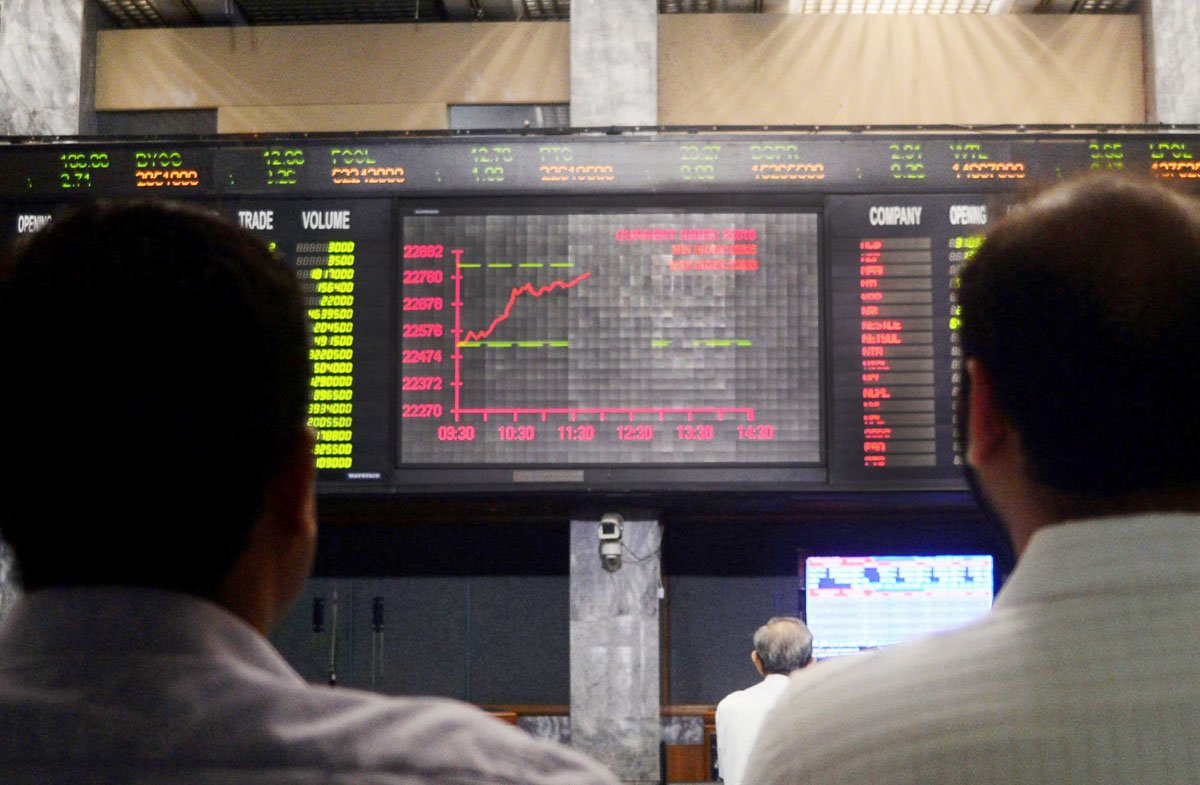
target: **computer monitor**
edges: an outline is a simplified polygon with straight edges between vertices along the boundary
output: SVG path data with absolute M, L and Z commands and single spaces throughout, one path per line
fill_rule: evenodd
M 938 631 L 954 628 L 980 617 L 990 609 L 994 594 L 994 567 L 991 555 L 905 555 L 897 556 L 810 556 L 805 559 L 804 617 L 814 636 L 814 655 L 818 660 L 883 647 Z

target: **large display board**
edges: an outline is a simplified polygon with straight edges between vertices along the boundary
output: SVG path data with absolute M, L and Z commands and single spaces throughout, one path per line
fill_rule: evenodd
M 391 480 L 389 400 L 392 290 L 391 205 L 385 200 L 254 200 L 223 204 L 223 211 L 245 228 L 261 237 L 296 270 L 304 295 L 312 333 L 309 353 L 313 368 L 307 424 L 317 432 L 316 463 L 321 481 L 326 484 L 378 486 Z
M 311 425 L 318 430 L 319 477 L 325 492 L 770 489 L 787 490 L 962 489 L 954 405 L 962 370 L 956 342 L 955 276 L 1016 190 L 1088 170 L 1126 170 L 1187 184 L 1200 184 L 1200 132 L 1098 131 L 1091 133 L 692 134 L 659 133 L 486 136 L 378 136 L 0 142 L 0 242 L 36 230 L 83 197 L 178 197 L 223 212 L 272 244 L 300 276 L 313 326 Z
M 830 470 L 836 484 L 869 486 L 884 476 L 897 483 L 933 483 L 956 476 L 962 458 L 955 451 L 956 404 L 963 370 L 957 343 L 958 314 L 954 282 L 962 265 L 982 242 L 982 231 L 1002 209 L 1002 199 L 974 194 L 920 196 L 835 196 L 828 201 L 831 317 L 831 363 L 834 379 L 832 403 L 833 420 Z
M 815 213 L 673 211 L 509 213 L 502 208 L 466 213 L 414 208 L 402 219 L 401 464 L 773 463 L 818 465 L 821 461 L 821 383 L 819 343 L 818 219 Z
M 804 135 L 770 134 L 661 134 L 470 137 L 370 136 L 224 140 L 208 143 L 151 139 L 106 144 L 81 141 L 64 146 L 0 145 L 0 199 L 42 197 L 81 192 L 121 195 L 154 193 L 189 194 L 348 194 L 403 195 L 512 193 L 547 194 L 658 192 L 692 193 L 734 189 L 740 192 L 844 192 L 965 190 L 1006 191 L 1025 181 L 1041 181 L 1088 169 L 1124 170 L 1174 180 L 1200 179 L 1200 136 L 1177 131 L 1152 133 L 917 133 L 893 135 L 817 133 Z

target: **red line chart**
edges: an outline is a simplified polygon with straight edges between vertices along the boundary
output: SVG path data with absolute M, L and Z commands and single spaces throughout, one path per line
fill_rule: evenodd
M 494 319 L 485 330 L 477 331 L 468 330 L 459 343 L 483 340 L 490 336 L 499 324 L 508 319 L 519 297 L 523 295 L 528 295 L 537 298 L 557 289 L 569 289 L 574 287 L 590 276 L 591 272 L 585 272 L 569 281 L 556 280 L 547 285 L 535 288 L 531 282 L 512 289 L 507 305 L 502 313 Z
M 591 272 L 585 272 L 568 281 L 556 280 L 543 286 L 536 286 L 530 282 L 511 289 L 508 302 L 502 313 L 495 318 L 486 329 L 477 331 L 463 330 L 461 322 L 462 300 L 462 263 L 463 249 L 451 249 L 455 262 L 453 279 L 455 286 L 454 299 L 451 304 L 455 315 L 455 326 L 451 332 L 454 338 L 454 379 L 451 383 L 454 396 L 452 414 L 456 423 L 466 414 L 482 415 L 484 422 L 494 416 L 511 416 L 514 423 L 523 415 L 539 416 L 544 423 L 550 414 L 568 415 L 573 423 L 579 415 L 596 414 L 603 423 L 608 416 L 623 416 L 632 423 L 637 415 L 656 415 L 661 422 L 667 414 L 686 414 L 689 423 L 698 414 L 715 415 L 720 422 L 730 415 L 741 416 L 748 422 L 755 422 L 756 416 L 754 407 L 689 407 L 683 408 L 637 407 L 589 408 L 465 408 L 461 407 L 461 370 L 462 350 L 465 345 L 488 338 L 499 325 L 509 318 L 519 298 L 526 295 L 537 298 L 557 289 L 568 290 L 578 285 L 591 276 Z

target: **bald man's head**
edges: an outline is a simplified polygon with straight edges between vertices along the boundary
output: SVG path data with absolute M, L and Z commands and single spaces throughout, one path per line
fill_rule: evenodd
M 803 621 L 795 617 L 774 617 L 756 631 L 753 639 L 758 661 L 765 675 L 776 673 L 786 675 L 808 664 L 812 656 L 813 636 Z

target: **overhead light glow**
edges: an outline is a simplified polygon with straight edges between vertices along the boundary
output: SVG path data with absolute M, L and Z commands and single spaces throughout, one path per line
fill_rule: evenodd
M 989 12 L 992 0 L 792 0 L 790 7 L 793 13 L 824 14 L 984 14 Z
M 1028 4 L 1015 6 L 1020 10 L 1014 10 L 1013 0 L 788 0 L 788 12 L 798 14 L 973 14 L 1029 12 Z M 1075 0 L 1069 12 L 1078 14 L 1137 13 L 1140 0 Z

